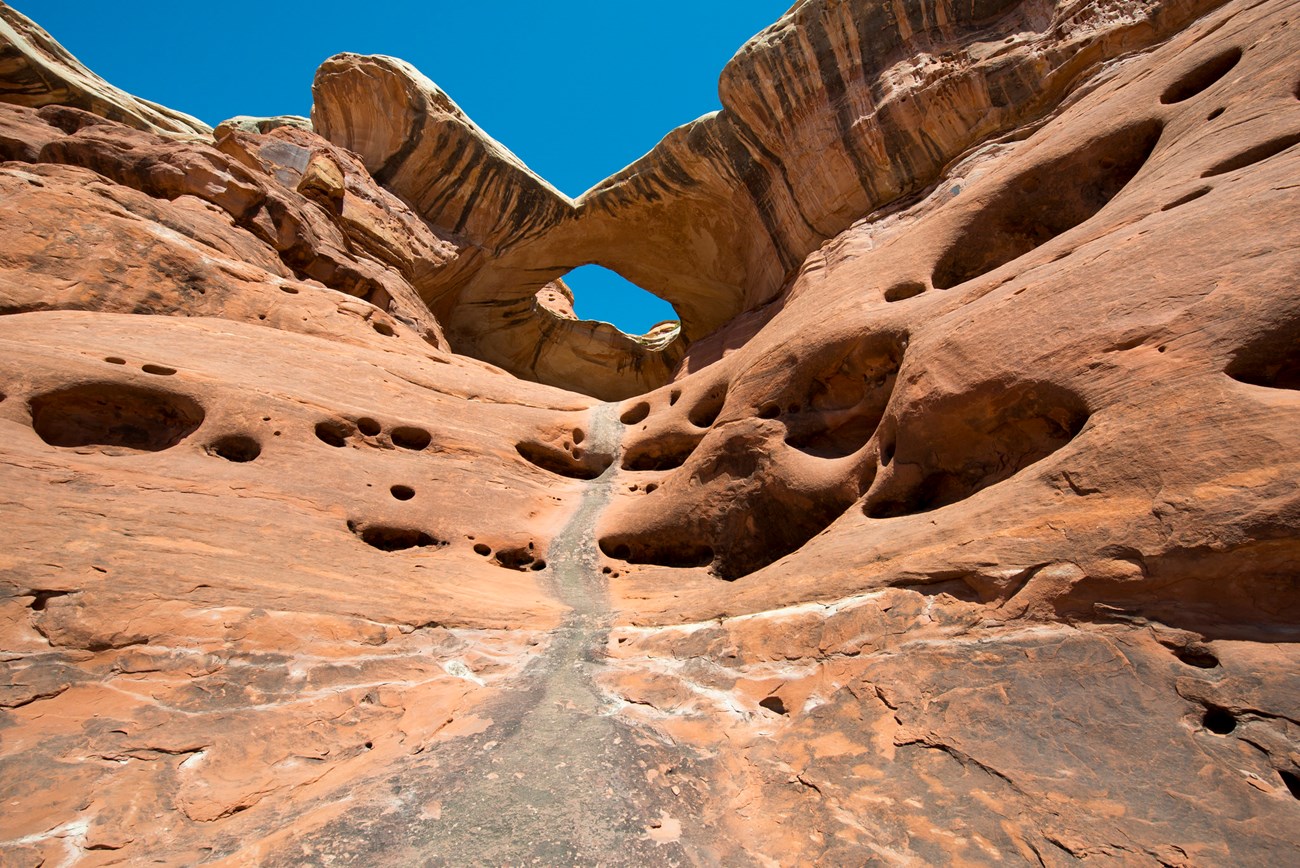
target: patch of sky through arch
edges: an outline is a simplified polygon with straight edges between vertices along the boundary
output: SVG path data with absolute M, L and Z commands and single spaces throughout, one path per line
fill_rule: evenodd
M 615 272 L 596 265 L 578 267 L 562 278 L 573 292 L 575 313 L 582 319 L 598 320 L 614 324 L 626 333 L 638 335 L 645 333 L 661 322 L 678 319 L 677 313 L 670 304 L 627 280 Z
M 478 3 L 443 0 L 393 0 L 383 3 L 225 0 L 221 3 L 177 3 L 161 0 L 115 0 L 111 3 L 84 3 L 65 0 L 12 0 L 11 5 L 35 20 L 95 72 L 122 89 L 215 124 L 234 115 L 310 114 L 310 84 L 317 65 L 334 53 L 388 54 L 410 62 L 441 87 L 483 128 L 559 189 L 574 197 L 639 158 L 673 128 L 719 108 L 717 81 L 723 66 L 744 42 L 785 13 L 791 0 L 658 0 L 654 3 L 612 3 L 607 0 L 545 4 L 518 0 Z M 578 311 L 640 334 L 639 323 L 665 318 L 660 300 L 624 286 L 621 278 L 589 271 L 574 279 Z

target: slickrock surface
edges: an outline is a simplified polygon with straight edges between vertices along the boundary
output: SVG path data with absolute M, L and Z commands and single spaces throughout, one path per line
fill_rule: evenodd
M 267 865 L 654 864 L 1286 865 L 1300 862 L 1300 11 L 1296 2 L 871 3 L 806 0 L 742 49 L 722 75 L 723 112 L 673 132 L 645 158 L 572 202 L 530 172 L 413 68 L 394 59 L 338 55 L 317 73 L 313 119 L 234 118 L 208 135 L 151 122 L 12 9 L 0 10 L 0 447 L 0 865 L 191 864 Z M 564 273 L 591 260 L 617 269 L 676 304 L 683 327 L 643 337 L 575 319 Z M 25 98 L 36 45 L 50 70 L 46 97 Z

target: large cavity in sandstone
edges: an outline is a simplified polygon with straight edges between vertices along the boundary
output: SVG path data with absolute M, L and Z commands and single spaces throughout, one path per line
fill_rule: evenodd
M 73 386 L 35 396 L 29 401 L 33 428 L 46 443 L 59 447 L 106 446 L 151 452 L 161 451 L 174 446 L 195 431 L 203 422 L 205 415 L 203 408 L 191 398 L 179 393 L 118 383 L 100 382 Z
M 975 214 L 938 261 L 931 281 L 936 289 L 950 289 L 1015 260 L 1094 216 L 1132 180 L 1154 149 L 1163 127 L 1158 121 L 1150 120 L 1120 129 L 1056 159 L 1037 166 L 1010 180 Z

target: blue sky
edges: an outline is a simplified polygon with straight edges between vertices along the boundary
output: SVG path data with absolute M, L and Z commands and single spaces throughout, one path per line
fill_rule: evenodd
M 645 153 L 670 129 L 719 108 L 716 85 L 721 68 L 747 39 L 781 16 L 793 0 L 661 0 L 647 5 L 614 0 L 560 3 L 425 0 L 421 2 L 291 2 L 271 0 L 71 2 L 67 0 L 10 0 L 12 6 L 35 20 L 93 70 L 122 89 L 215 123 L 234 115 L 309 114 L 312 75 L 322 60 L 341 51 L 393 55 L 409 61 L 441 86 L 481 126 L 562 191 L 575 196 Z M 579 315 L 608 321 L 637 334 L 673 314 L 671 307 L 595 266 L 571 277 Z

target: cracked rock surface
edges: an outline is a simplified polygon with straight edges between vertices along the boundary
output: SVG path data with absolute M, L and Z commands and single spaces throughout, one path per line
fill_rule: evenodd
M 571 201 L 481 132 L 442 91 L 400 60 L 338 55 L 317 74 L 313 120 L 236 118 L 213 130 L 122 93 L 78 64 L 35 24 L 0 2 L 0 750 L 0 864 L 456 865 L 479 864 L 1287 865 L 1300 861 L 1300 119 L 1300 6 L 1293 2 L 803 2 L 740 50 L 721 78 L 724 111 L 672 132 L 648 156 Z M 616 267 L 678 305 L 682 328 L 640 337 L 574 318 L 563 273 L 589 260 Z

